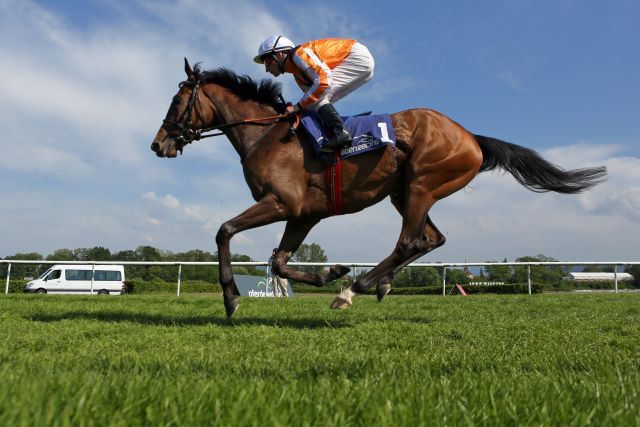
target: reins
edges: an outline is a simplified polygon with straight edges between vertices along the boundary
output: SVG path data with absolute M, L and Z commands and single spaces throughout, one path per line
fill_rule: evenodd
M 229 123 L 226 123 L 193 131 L 194 135 L 194 140 L 199 140 L 205 138 L 216 136 L 224 135 L 224 132 L 221 132 L 209 134 L 204 134 L 207 132 L 225 129 L 241 125 L 248 125 L 267 126 L 290 118 L 294 115 L 295 121 L 289 129 L 294 131 L 298 127 L 300 120 L 298 114 L 282 114 L 261 118 L 251 118 Z

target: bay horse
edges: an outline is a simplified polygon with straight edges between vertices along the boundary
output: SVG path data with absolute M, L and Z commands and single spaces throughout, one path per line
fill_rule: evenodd
M 325 180 L 326 162 L 317 157 L 304 132 L 290 133 L 291 124 L 279 114 L 284 110 L 280 84 L 265 79 L 257 81 L 224 68 L 204 72 L 197 63 L 193 70 L 185 57 L 186 80 L 181 83 L 151 147 L 158 157 L 174 158 L 189 143 L 198 139 L 203 131 L 222 130 L 240 157 L 246 182 L 256 203 L 240 214 L 222 224 L 216 236 L 221 284 L 227 318 L 231 317 L 238 307 L 239 293 L 234 281 L 230 260 L 230 240 L 236 233 L 280 221 L 286 221 L 284 233 L 272 263 L 273 272 L 284 278 L 320 286 L 348 274 L 348 267 L 337 264 L 320 274 L 297 271 L 287 266 L 287 262 L 314 226 L 333 213 L 328 210 L 328 188 Z M 391 114 L 397 144 L 342 160 L 342 213 L 348 214 L 360 211 L 388 197 L 403 219 L 400 235 L 392 253 L 335 298 L 331 308 L 351 307 L 353 297 L 377 284 L 378 301 L 390 290 L 390 283 L 395 274 L 411 262 L 444 244 L 446 238 L 436 227 L 429 216 L 430 209 L 438 201 L 465 187 L 478 173 L 499 168 L 509 172 L 518 182 L 531 191 L 573 194 L 587 190 L 604 180 L 606 167 L 565 170 L 545 160 L 533 150 L 493 138 L 473 134 L 445 115 L 431 109 L 417 108 Z

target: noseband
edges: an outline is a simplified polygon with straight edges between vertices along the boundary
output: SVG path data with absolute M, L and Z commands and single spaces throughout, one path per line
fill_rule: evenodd
M 200 129 L 195 129 L 192 121 L 193 109 L 204 120 L 203 116 L 198 110 L 196 103 L 200 99 L 199 94 L 200 80 L 195 82 L 189 81 L 183 81 L 179 83 L 179 89 L 184 86 L 191 87 L 192 91 L 189 97 L 187 106 L 179 118 L 175 121 L 164 119 L 163 123 L 171 125 L 179 130 L 179 135 L 173 138 L 176 144 L 176 147 L 181 153 L 184 146 L 194 141 L 210 137 L 224 135 L 223 131 L 216 133 L 204 134 L 214 130 L 220 130 L 241 125 L 252 125 L 267 126 L 284 120 L 288 120 L 295 115 L 294 122 L 289 129 L 289 136 L 295 135 L 300 119 L 297 114 L 283 114 L 261 118 L 245 119 L 240 121 L 216 125 Z
M 174 139 L 179 148 L 180 152 L 184 146 L 196 140 L 200 139 L 202 130 L 193 129 L 192 114 L 196 101 L 199 101 L 199 94 L 198 90 L 200 85 L 200 81 L 195 82 L 187 81 L 183 81 L 179 83 L 179 88 L 186 86 L 191 87 L 192 91 L 189 98 L 187 106 L 176 122 L 168 119 L 164 119 L 163 123 L 176 127 L 180 133 Z M 196 107 L 196 113 L 199 113 L 197 109 Z

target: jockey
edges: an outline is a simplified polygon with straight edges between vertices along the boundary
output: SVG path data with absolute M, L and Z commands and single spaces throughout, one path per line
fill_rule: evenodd
M 275 76 L 285 73 L 292 73 L 298 86 L 305 92 L 297 104 L 287 107 L 287 113 L 291 114 L 310 109 L 318 113 L 325 127 L 333 131 L 333 136 L 326 145 L 330 147 L 340 147 L 351 143 L 351 137 L 346 129 L 342 119 L 332 104 L 336 102 L 371 79 L 374 69 L 374 60 L 366 46 L 352 39 L 329 38 L 312 41 L 296 46 L 285 36 L 270 36 L 260 46 L 254 62 L 265 65 L 265 70 Z

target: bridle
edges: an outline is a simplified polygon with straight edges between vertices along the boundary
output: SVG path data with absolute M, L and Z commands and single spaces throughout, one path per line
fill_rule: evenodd
M 288 120 L 295 116 L 294 122 L 289 129 L 289 135 L 294 135 L 300 120 L 298 114 L 282 114 L 260 118 L 252 118 L 230 123 L 224 123 L 204 128 L 198 129 L 194 128 L 192 119 L 194 111 L 203 121 L 204 119 L 196 104 L 199 103 L 200 98 L 199 94 L 200 80 L 196 81 L 183 81 L 179 83 L 179 88 L 186 86 L 192 88 L 186 108 L 176 121 L 164 119 L 163 123 L 168 124 L 178 129 L 179 135 L 173 138 L 179 151 L 182 151 L 183 147 L 191 142 L 210 137 L 224 135 L 224 130 L 233 127 L 240 125 L 250 125 L 267 126 L 284 120 Z M 220 132 L 207 134 L 207 133 L 218 129 Z
M 194 106 L 196 101 L 199 101 L 199 90 L 200 82 L 183 81 L 178 84 L 180 89 L 184 86 L 189 86 L 193 88 L 189 98 L 187 106 L 177 121 L 174 121 L 164 118 L 163 123 L 171 125 L 179 130 L 179 135 L 173 139 L 181 148 L 195 140 L 202 138 L 193 127 L 192 119 Z M 196 113 L 202 116 L 196 107 Z

